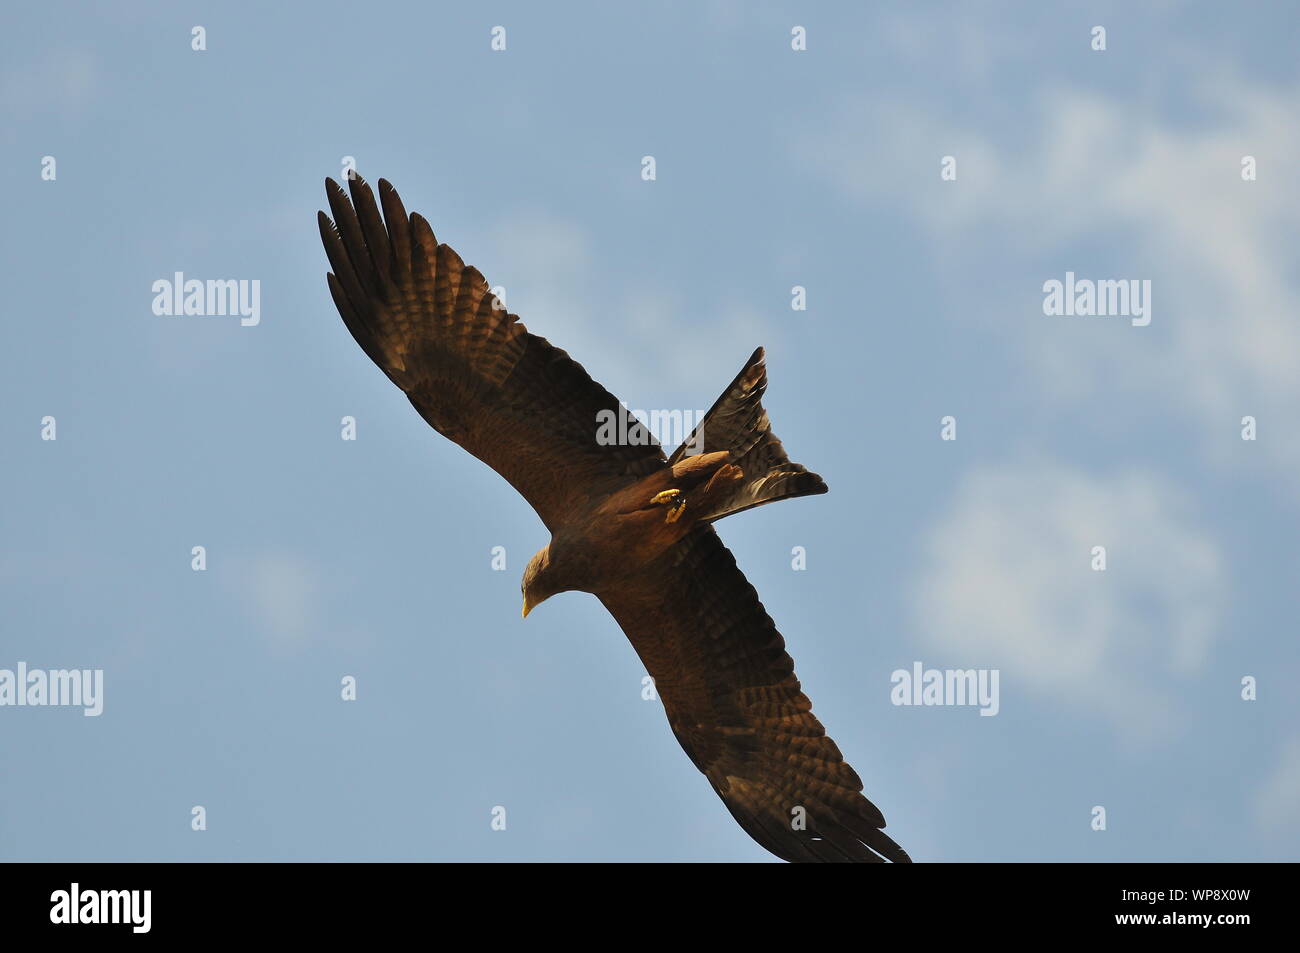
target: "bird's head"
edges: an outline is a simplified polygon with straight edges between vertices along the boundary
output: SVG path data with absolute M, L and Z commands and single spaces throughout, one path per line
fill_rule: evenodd
M 523 600 L 522 614 L 525 619 L 532 609 L 560 590 L 555 584 L 551 570 L 549 546 L 544 548 L 534 555 L 525 570 L 521 585 Z

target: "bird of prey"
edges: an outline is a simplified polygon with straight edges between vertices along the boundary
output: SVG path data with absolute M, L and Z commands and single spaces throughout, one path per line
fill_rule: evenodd
M 648 431 L 574 360 L 508 313 L 479 272 L 437 239 L 425 217 L 407 213 L 393 186 L 380 179 L 378 204 L 369 186 L 353 172 L 347 177 L 352 201 L 333 180 L 325 180 L 331 217 L 319 212 L 319 229 L 331 268 L 328 289 L 351 335 L 432 427 L 498 472 L 528 501 L 552 535 L 527 566 L 522 583 L 523 615 L 561 591 L 594 593 L 617 621 L 648 670 L 677 740 L 743 829 L 766 850 L 788 861 L 910 861 L 908 856 L 884 831 L 884 816 L 862 793 L 862 783 L 812 712 L 778 630 L 711 524 L 723 517 L 778 500 L 827 492 L 823 479 L 788 459 L 761 403 L 767 385 L 763 349 L 756 350 L 683 446 L 667 457 Z

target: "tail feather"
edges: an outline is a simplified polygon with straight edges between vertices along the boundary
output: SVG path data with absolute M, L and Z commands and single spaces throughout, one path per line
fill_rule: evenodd
M 751 356 L 734 380 L 718 399 L 685 443 L 674 452 L 668 463 L 675 464 L 688 454 L 729 451 L 731 464 L 741 469 L 744 478 L 734 482 L 732 491 L 711 502 L 709 512 L 700 519 L 710 522 L 756 506 L 786 498 L 826 493 L 828 489 L 820 476 L 789 460 L 779 439 L 771 432 L 769 418 L 761 403 L 767 384 L 764 350 L 760 347 Z

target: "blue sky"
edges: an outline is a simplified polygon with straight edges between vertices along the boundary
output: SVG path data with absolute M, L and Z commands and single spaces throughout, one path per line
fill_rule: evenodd
M 429 429 L 349 337 L 329 300 L 314 215 L 347 155 L 370 180 L 385 176 L 461 255 L 506 289 L 509 307 L 634 408 L 707 408 L 757 344 L 768 348 L 770 415 L 792 458 L 824 475 L 831 494 L 747 512 L 718 526 L 789 643 L 805 692 L 915 860 L 1294 860 L 1300 852 L 1300 726 L 1296 702 L 1300 357 L 1295 240 L 1300 194 L 1296 11 L 1283 4 L 710 4 L 445 5 L 51 4 L 12 10 L 0 44 L 0 166 L 6 174 L 4 348 L 0 350 L 0 667 L 104 669 L 104 712 L 0 707 L 0 858 L 24 860 L 764 860 L 672 739 L 658 702 L 642 701 L 640 661 L 594 598 L 569 593 L 519 620 L 519 579 L 545 528 L 504 480 Z M 261 321 L 154 315 L 151 283 L 174 274 L 260 281 Z M 1000 711 L 891 705 L 891 673 L 913 665 L 1000 671 Z M 1152 281 L 1152 321 L 1043 314 L 1043 283 L 1066 275 Z M 340 701 L 342 676 L 357 678 L 358 700 Z M 357 418 L 358 440 L 340 440 L 341 417 Z M 807 288 L 807 311 L 791 310 L 792 286 Z M 791 50 L 791 27 L 806 27 L 807 51 Z M 1241 440 L 1242 417 L 1257 418 L 1257 440 Z M 1106 572 L 1090 568 L 1095 545 L 1107 547 Z M 506 51 L 489 49 L 495 25 L 506 27 Z M 942 157 L 956 157 L 957 179 L 940 179 Z M 207 830 L 191 830 L 193 806 L 207 809 Z

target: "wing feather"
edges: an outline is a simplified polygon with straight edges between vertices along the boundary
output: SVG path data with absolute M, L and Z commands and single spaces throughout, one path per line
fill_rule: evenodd
M 802 691 L 784 641 L 732 556 L 711 527 L 697 527 L 655 566 L 614 590 L 597 593 L 629 638 L 653 678 L 675 736 L 744 830 L 767 850 L 788 861 L 910 861 L 908 856 L 882 829 L 886 824 L 880 811 L 862 794 L 863 784 L 812 712 L 811 702 Z M 792 821 L 801 807 L 807 823 L 802 831 Z
M 551 530 L 609 493 L 665 465 L 664 453 L 645 428 L 611 395 L 562 350 L 528 331 L 516 316 L 501 308 L 483 276 L 448 246 L 438 242 L 428 222 L 419 214 L 408 215 L 392 185 L 380 179 L 378 205 L 370 188 L 359 176 L 349 179 L 350 198 L 330 179 L 325 186 L 332 216 L 318 215 L 322 241 L 333 272 L 327 275 L 328 289 L 348 330 L 368 356 L 402 389 L 425 421 L 501 474 L 524 496 Z M 612 413 L 626 428 L 626 442 L 605 445 L 597 441 L 600 413 Z

